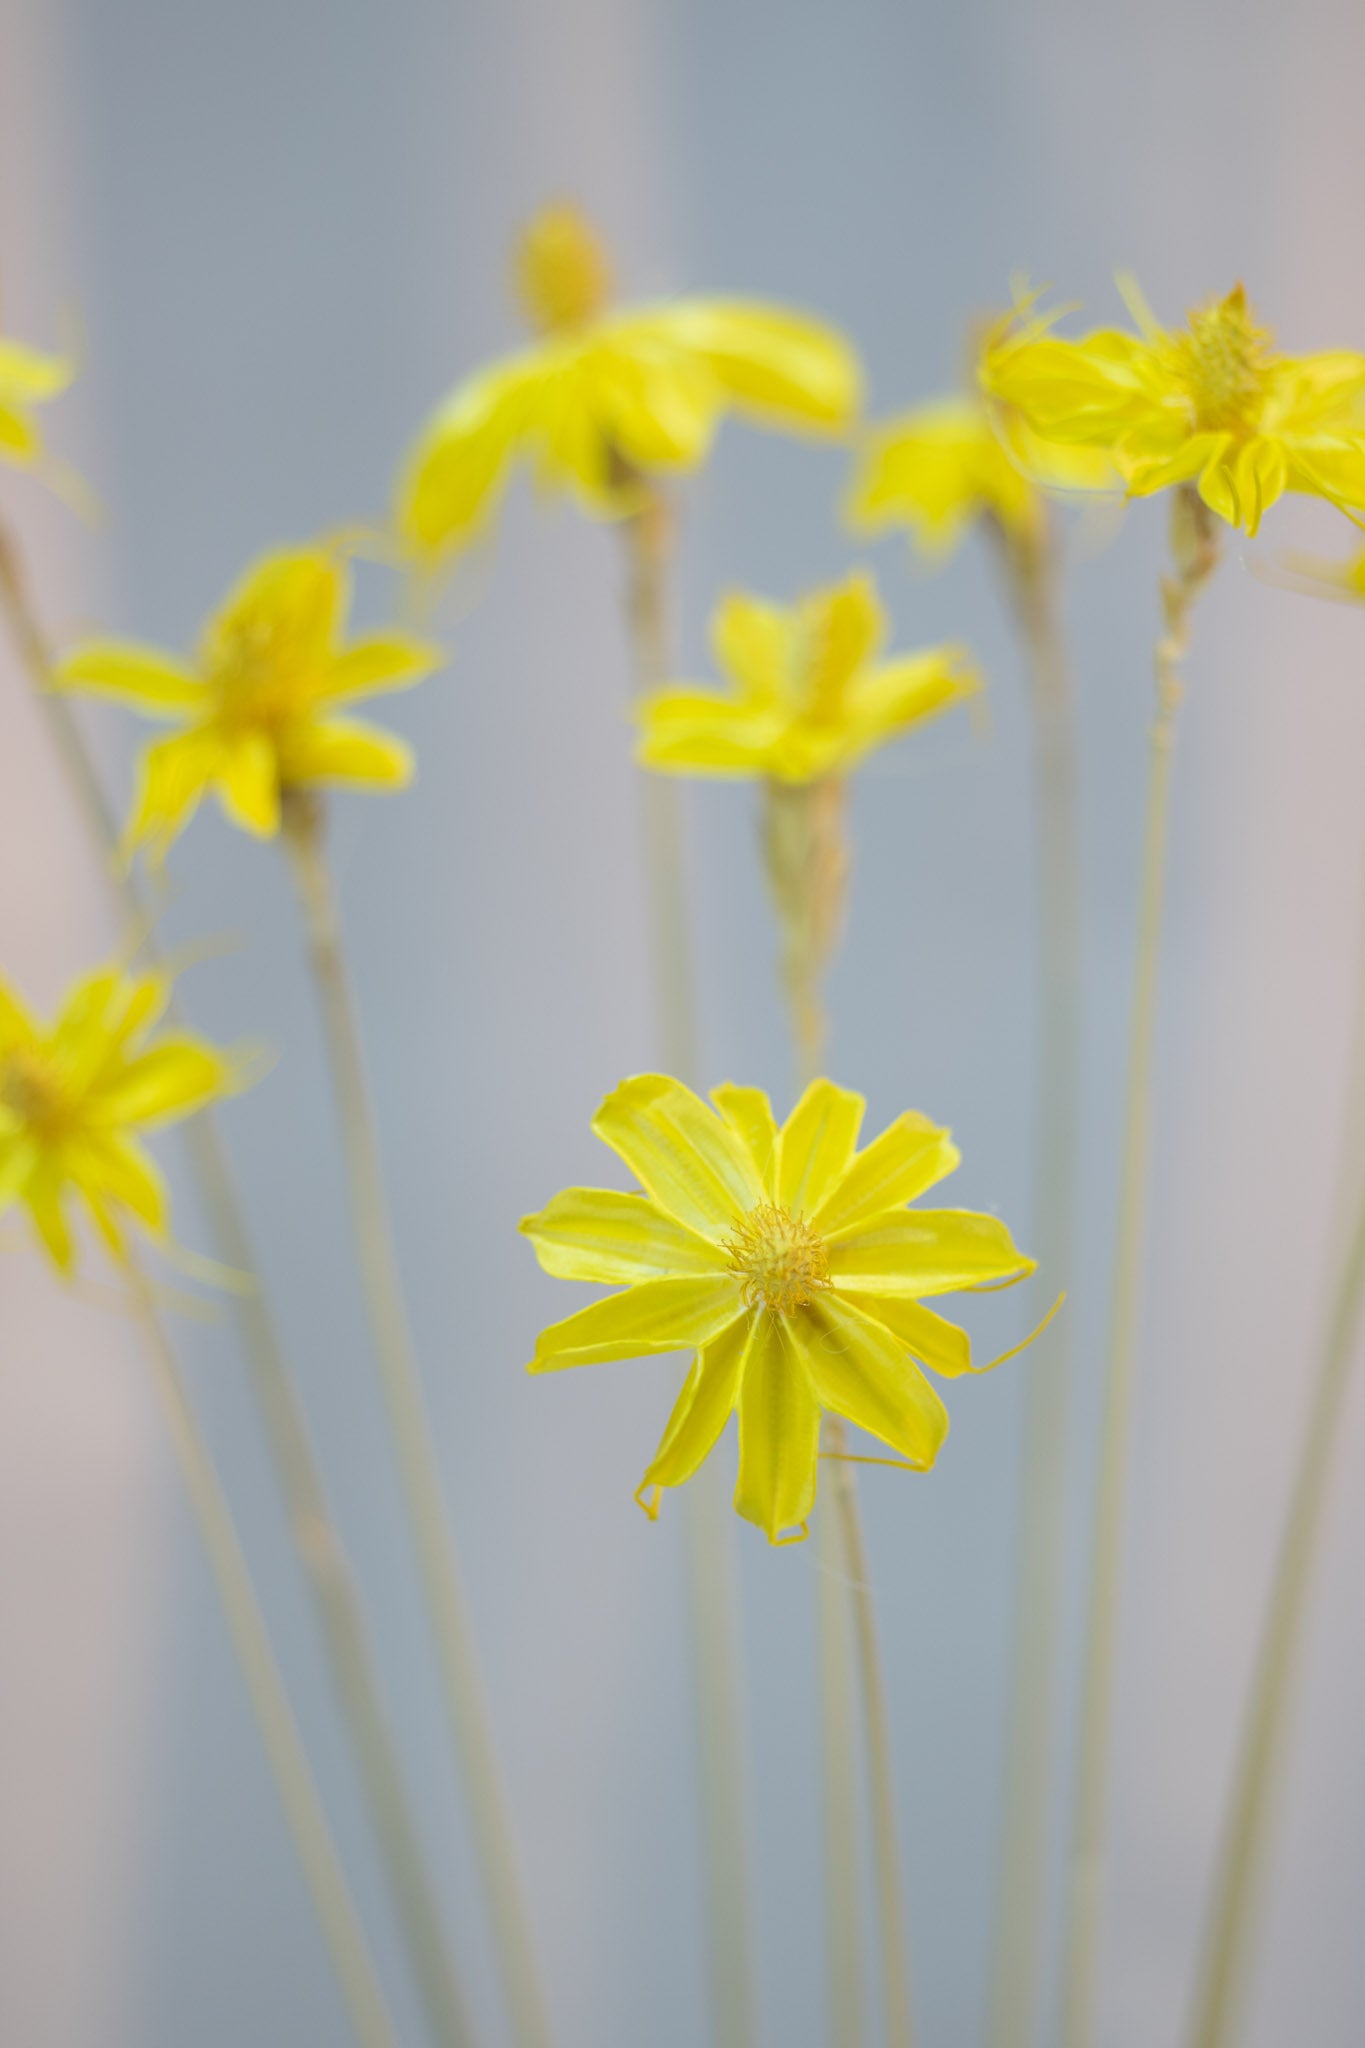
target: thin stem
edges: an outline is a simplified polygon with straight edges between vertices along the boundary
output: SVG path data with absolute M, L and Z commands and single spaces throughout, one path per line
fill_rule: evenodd
M 522 2048 L 548 2048 L 550 2030 L 535 1962 L 529 1919 L 477 1651 L 449 1521 L 391 1232 L 376 1130 L 332 882 L 322 843 L 322 806 L 311 791 L 290 791 L 285 798 L 283 832 L 303 915 L 329 1056 L 361 1279 L 455 1743 L 459 1753 L 515 2035 Z
M 363 1609 L 334 1523 L 302 1409 L 280 1345 L 273 1317 L 259 1281 L 244 1210 L 216 1119 L 203 1110 L 186 1127 L 188 1149 L 215 1246 L 226 1264 L 254 1278 L 233 1302 L 293 1542 L 317 1610 L 336 1692 L 349 1732 L 402 1929 L 434 2038 L 446 2048 L 463 2048 L 472 2035 L 383 1699 Z M 117 828 L 68 702 L 50 687 L 51 661 L 13 546 L 0 528 L 0 599 L 88 828 L 89 836 L 131 925 L 142 925 L 144 918 L 130 872 L 116 857 Z M 155 961 L 150 934 L 142 950 Z
M 747 1763 L 743 1727 L 743 1688 L 730 1517 L 713 1470 L 705 1465 L 687 1489 L 687 1552 L 703 1820 L 709 1961 L 716 2048 L 752 2048 L 758 2037 Z M 656 1029 L 665 1068 L 694 1087 L 700 1080 L 694 970 L 686 890 L 681 791 L 672 778 L 646 773 L 639 781 L 650 924 Z M 641 507 L 624 522 L 627 578 L 626 605 L 635 694 L 640 695 L 668 679 L 667 593 L 674 541 L 669 507 L 661 495 L 637 479 Z
M 1072 1427 L 1072 1356 L 1069 1323 L 1056 1322 L 1038 1343 L 1027 1381 L 1005 1801 L 990 2033 L 993 2048 L 1029 2048 L 1038 2022 L 1061 1613 L 1064 1589 L 1066 1483 Z M 1039 1264 L 1055 1285 L 1068 1285 L 1074 1249 L 1081 1034 L 1081 922 L 1074 707 L 1060 620 L 1056 529 L 1050 523 L 1043 536 L 1018 542 L 1001 532 L 1004 566 L 1026 655 L 1032 707 L 1038 878 L 1039 1024 L 1032 1232 Z
M 819 1073 L 829 1032 L 824 987 L 828 966 L 841 934 L 851 861 L 845 825 L 846 792 L 843 780 L 833 776 L 812 782 L 792 783 L 771 778 L 765 783 L 762 828 L 766 872 L 781 939 L 781 970 L 791 1021 L 798 1078 L 802 1087 Z
M 289 1827 L 309 1886 L 357 2040 L 367 2048 L 395 2048 L 396 2039 L 370 1955 L 258 1604 L 230 1511 L 193 1412 L 179 1367 L 140 1271 L 130 1268 L 138 1318 L 184 1480 L 192 1503 Z
M 1149 777 L 1117 1234 L 1117 1247 L 1084 1660 L 1062 2039 L 1064 2048 L 1089 2048 L 1093 2031 L 1103 1897 L 1110 1731 L 1129 1441 L 1136 1374 L 1136 1343 L 1149 1178 L 1153 1064 L 1175 730 L 1193 605 L 1218 563 L 1219 545 L 1213 518 L 1193 490 L 1183 486 L 1175 496 L 1172 517 L 1173 572 L 1162 584 L 1164 628 L 1155 652 L 1156 714 L 1151 731 Z
M 1361 1109 L 1365 1090 L 1365 975 L 1359 975 L 1336 1214 L 1355 1212 L 1350 1234 L 1340 1252 L 1340 1268 L 1328 1329 L 1317 1371 L 1307 1425 L 1275 1568 L 1221 1840 L 1196 1977 L 1196 1994 L 1187 2040 L 1190 2048 L 1229 2048 L 1237 2033 L 1248 1988 L 1251 1945 L 1264 1888 L 1267 1853 L 1283 1777 L 1285 1744 L 1291 1716 L 1313 1581 L 1323 1537 L 1335 1449 L 1359 1342 L 1362 1301 L 1365 1297 L 1365 1197 L 1362 1193 Z M 1359 951 L 1365 969 L 1365 928 Z
M 834 1512 L 816 1515 L 817 1573 L 817 1619 L 819 1648 L 828 1988 L 828 2039 L 832 2048 L 862 2048 L 866 2033 L 858 1799 L 858 1745 L 849 1589 L 851 1575 L 846 1548 L 843 1516 Z M 824 1418 L 821 1443 L 826 1453 L 842 1450 L 843 1432 L 837 1418 Z M 832 1461 L 826 1468 L 826 1487 L 840 1486 L 851 1469 Z

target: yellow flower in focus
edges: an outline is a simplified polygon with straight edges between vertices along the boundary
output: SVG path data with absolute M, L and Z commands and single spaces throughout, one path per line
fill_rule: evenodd
M 125 1258 L 124 1222 L 130 1218 L 158 1240 L 166 1234 L 166 1195 L 162 1178 L 138 1141 L 140 1132 L 177 1121 L 238 1084 L 239 1077 L 227 1057 L 197 1038 L 183 1034 L 156 1037 L 155 1028 L 169 1001 L 170 979 L 161 973 L 133 977 L 107 966 L 76 982 L 52 1026 L 37 1023 L 13 991 L 0 981 L 0 1210 L 22 1202 L 55 1266 L 68 1274 L 76 1262 L 68 1199 L 76 1195 L 116 1259 Z
M 828 1410 L 881 1440 L 917 1470 L 932 1467 L 948 1430 L 948 1412 L 920 1367 L 953 1377 L 973 1369 L 967 1334 L 923 1305 L 926 1296 L 1020 1281 L 1035 1269 L 996 1218 L 962 1210 L 911 1210 L 907 1207 L 960 1163 L 948 1132 L 909 1111 L 859 1151 L 864 1099 L 823 1079 L 812 1082 L 780 1131 L 762 1090 L 725 1084 L 712 1091 L 714 1109 L 667 1075 L 641 1075 L 622 1082 L 600 1107 L 592 1127 L 636 1175 L 642 1194 L 572 1187 L 521 1224 L 545 1270 L 557 1276 L 622 1288 L 540 1333 L 531 1372 L 689 1349 L 697 1355 L 636 1498 L 653 1517 L 661 1490 L 689 1480 L 715 1445 L 733 1411 L 739 1415 L 739 1474 L 734 1507 L 776 1542 L 801 1536 L 815 1500 L 821 1411 Z
M 724 776 L 765 776 L 795 784 L 843 773 L 882 743 L 976 693 L 982 685 L 963 648 L 949 645 L 886 660 L 876 659 L 887 628 L 872 578 L 856 574 L 840 585 L 816 591 L 789 609 L 736 593 L 722 600 L 712 624 L 716 661 L 734 682 L 731 691 L 671 685 L 646 695 L 636 708 L 641 730 L 639 757 L 646 766 L 667 772 Z
M 1231 293 L 1192 312 L 1183 330 L 1166 331 L 1134 300 L 1142 334 L 1103 329 L 1074 341 L 1053 336 L 1049 319 L 1022 309 L 1018 319 L 999 333 L 984 355 L 980 380 L 989 400 L 1017 411 L 1031 431 L 1049 441 L 1101 449 L 1109 456 L 1131 495 L 1144 496 L 1174 485 L 1193 483 L 1212 512 L 1254 535 L 1265 512 L 1287 489 L 1321 497 L 1353 516 L 1365 515 L 1365 355 L 1343 350 L 1293 358 L 1275 352 L 1271 335 L 1257 324 L 1240 283 Z
M 24 467 L 41 458 L 43 447 L 40 432 L 31 415 L 31 408 L 60 394 L 72 381 L 75 367 L 66 356 L 48 356 L 30 347 L 0 336 L 0 459 Z
M 855 529 L 870 534 L 897 525 L 907 526 L 919 551 L 932 558 L 946 557 L 979 519 L 991 520 L 1011 543 L 1027 547 L 1039 543 L 1045 532 L 1049 492 L 1115 489 L 1118 481 L 1106 459 L 1092 450 L 1045 443 L 1016 420 L 1008 428 L 1009 447 L 986 407 L 975 399 L 960 397 L 935 402 L 888 421 L 869 432 L 859 458 L 846 510 Z
M 850 426 L 860 403 L 861 371 L 852 347 L 832 328 L 780 306 L 734 299 L 687 299 L 622 311 L 610 311 L 611 272 L 599 241 L 575 208 L 550 207 L 530 222 L 514 260 L 519 299 L 540 338 L 532 348 L 488 366 L 460 384 L 423 431 L 400 480 L 396 517 L 404 540 L 417 554 L 431 557 L 467 544 L 487 520 L 516 461 L 530 459 L 543 486 L 570 491 L 594 515 L 616 516 L 635 509 L 641 475 L 695 468 L 704 461 L 721 415 L 731 410 L 781 430 L 839 434 Z
M 190 819 L 203 795 L 212 788 L 229 819 L 255 835 L 271 836 L 279 829 L 281 800 L 290 790 L 337 782 L 378 789 L 402 786 L 413 774 L 410 749 L 387 733 L 335 713 L 355 699 L 413 684 L 442 663 L 441 650 L 410 636 L 393 633 L 345 643 L 350 574 L 334 551 L 317 546 L 268 555 L 249 570 L 207 627 L 190 664 L 137 644 L 93 640 L 75 647 L 59 666 L 55 684 L 126 702 L 148 717 L 171 721 L 182 729 L 145 749 L 129 839 L 164 849 Z

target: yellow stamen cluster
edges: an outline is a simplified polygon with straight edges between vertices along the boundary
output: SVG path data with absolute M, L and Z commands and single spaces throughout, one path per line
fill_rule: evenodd
M 47 1138 L 58 1136 L 71 1108 L 68 1093 L 50 1061 L 36 1050 L 22 1046 L 11 1051 L 0 1064 L 0 1103 L 34 1133 Z
M 1271 335 L 1254 323 L 1243 286 L 1238 285 L 1228 296 L 1190 314 L 1187 331 L 1173 338 L 1178 373 L 1188 389 L 1197 427 L 1202 431 L 1247 432 L 1256 429 L 1264 402 L 1273 353 Z
M 541 333 L 552 334 L 585 326 L 603 312 L 611 293 L 611 273 L 605 250 L 582 214 L 570 204 L 543 209 L 528 225 L 518 241 L 514 262 L 516 291 L 530 322 Z
M 725 1242 L 732 1270 L 740 1279 L 742 1299 L 749 1308 L 764 1307 L 785 1315 L 809 1303 L 815 1293 L 830 1286 L 825 1242 L 801 1217 L 776 1204 L 763 1203 L 740 1220 L 733 1236 Z

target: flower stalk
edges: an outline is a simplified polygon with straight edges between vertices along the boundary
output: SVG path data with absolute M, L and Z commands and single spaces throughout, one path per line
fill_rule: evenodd
M 1117 1246 L 1085 1645 L 1081 1721 L 1071 1858 L 1070 1899 L 1062 2048 L 1088 2048 L 1092 2040 L 1103 1899 L 1110 1730 L 1126 1484 L 1136 1370 L 1136 1344 L 1150 1164 L 1153 1068 L 1174 746 L 1193 607 L 1218 565 L 1221 548 L 1216 520 L 1192 487 L 1182 485 L 1173 499 L 1171 521 L 1172 571 L 1162 582 L 1163 629 L 1155 653 L 1156 708 L 1150 739 L 1149 773 L 1117 1231 Z
M 707 1924 L 716 2048 L 752 2048 L 758 2039 L 749 1815 L 735 1571 L 727 1510 L 714 1469 L 700 1473 L 687 1503 L 687 1557 L 706 1866 Z M 648 899 L 656 1030 L 665 1066 L 692 1084 L 699 1078 L 693 949 L 687 906 L 681 790 L 668 777 L 645 773 L 639 779 Z M 673 512 L 663 493 L 636 475 L 639 506 L 624 521 L 627 623 L 636 697 L 663 684 L 669 668 L 668 585 L 674 542 Z
M 398 2048 L 369 1951 L 267 1633 L 232 1517 L 192 1408 L 177 1360 L 154 1307 L 150 1288 L 139 1268 L 129 1263 L 128 1277 L 155 1382 L 285 1813 L 342 1990 L 356 2038 L 363 2048 Z
M 460 2048 L 472 2038 L 469 2020 L 384 1703 L 364 1612 L 328 1503 L 307 1423 L 282 1351 L 273 1315 L 257 1278 L 254 1250 L 226 1147 L 210 1107 L 190 1119 L 184 1136 L 215 1246 L 228 1267 L 252 1279 L 235 1297 L 233 1304 L 294 1547 L 315 1605 L 336 1691 L 354 1750 L 405 1940 L 434 2037 L 445 2048 Z M 0 526 L 0 601 L 92 842 L 131 926 L 146 921 L 130 872 L 117 855 L 118 831 L 68 700 L 50 687 L 51 658 L 13 541 Z M 155 962 L 150 934 L 141 949 Z
M 550 2029 L 534 1957 L 530 1923 L 464 1588 L 446 1508 L 389 1220 L 377 1135 L 335 897 L 323 841 L 325 810 L 318 791 L 294 788 L 285 792 L 281 826 L 303 917 L 331 1067 L 362 1286 L 437 1654 L 447 1710 L 461 1764 L 515 2036 L 522 2048 L 548 2048 Z
M 1027 663 L 1032 711 L 1037 848 L 1040 1017 L 1039 1023 L 1033 1213 L 1038 1264 L 1066 1286 L 1074 1250 L 1081 1043 L 1081 917 L 1074 708 L 1059 614 L 1058 533 L 1046 507 L 1036 526 L 1014 528 L 990 519 Z M 1038 2019 L 1061 1610 L 1064 1592 L 1066 1483 L 1072 1430 L 1072 1353 L 1069 1322 L 1059 1320 L 1039 1339 L 1027 1385 L 1006 1785 L 990 2035 L 993 2048 L 1029 2048 Z

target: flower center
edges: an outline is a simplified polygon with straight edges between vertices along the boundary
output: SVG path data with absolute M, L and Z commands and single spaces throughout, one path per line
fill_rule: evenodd
M 1254 324 L 1243 287 L 1239 284 L 1227 297 L 1190 314 L 1186 333 L 1175 337 L 1178 370 L 1187 388 L 1194 410 L 1196 427 L 1202 431 L 1249 432 L 1256 428 L 1265 399 L 1273 359 L 1270 333 Z
M 68 1092 L 50 1061 L 40 1051 L 25 1047 L 12 1050 L 0 1064 L 0 1102 L 36 1135 L 50 1138 L 57 1135 L 69 1119 L 72 1106 Z
M 542 333 L 553 334 L 583 326 L 600 314 L 610 297 L 611 271 L 602 243 L 576 207 L 565 205 L 543 209 L 527 226 L 521 236 L 514 258 L 514 275 L 518 297 L 532 325 Z
M 742 1299 L 751 1309 L 760 1306 L 786 1314 L 809 1303 L 815 1293 L 830 1286 L 825 1241 L 801 1218 L 778 1205 L 766 1203 L 755 1208 L 738 1222 L 734 1235 L 723 1246 L 730 1256 L 730 1270 L 740 1278 Z

